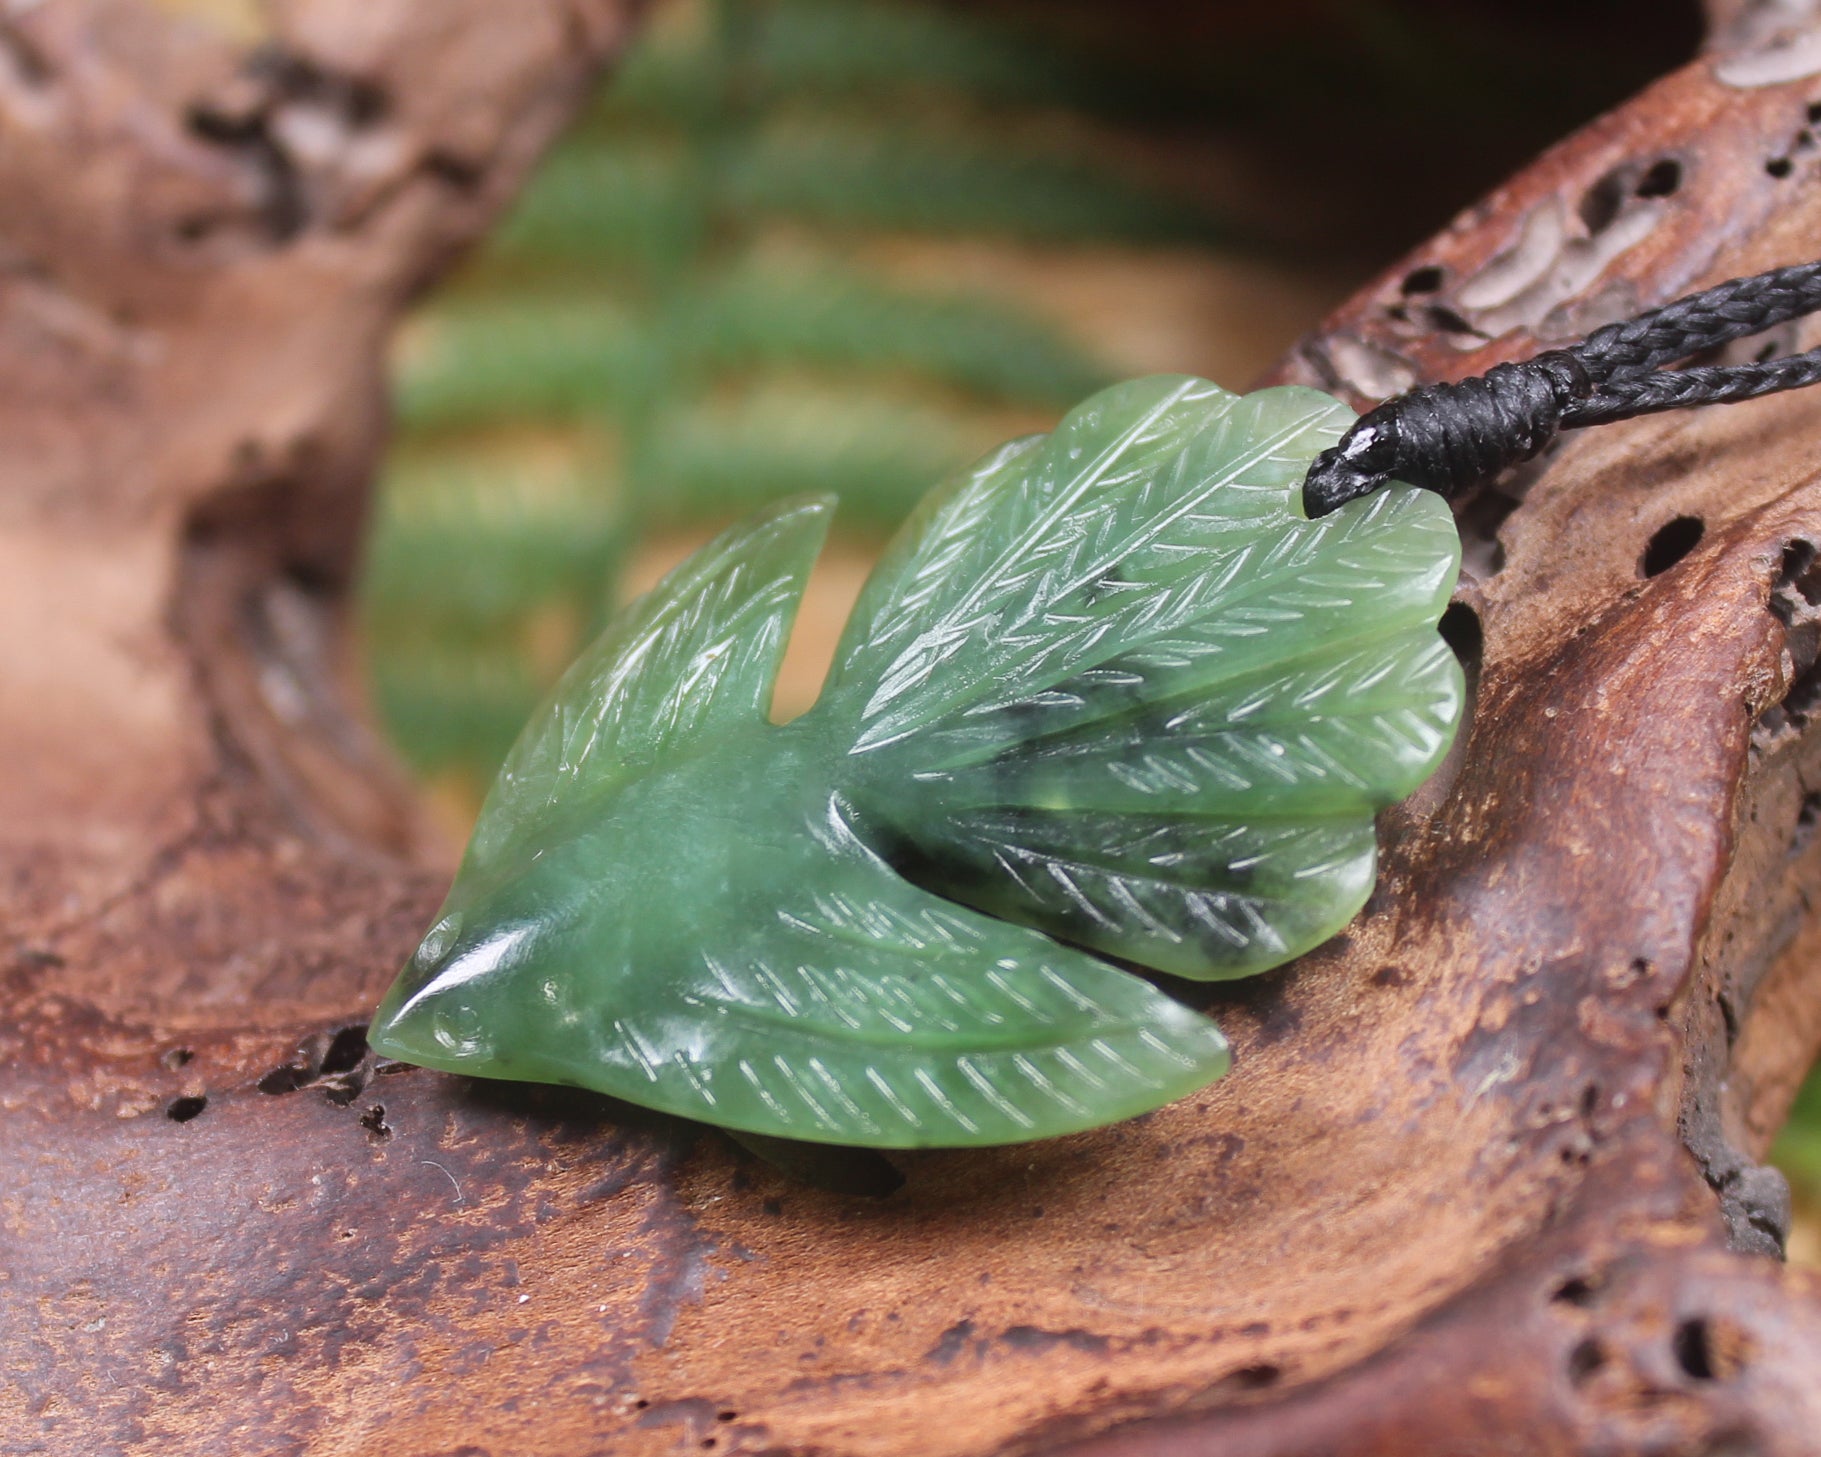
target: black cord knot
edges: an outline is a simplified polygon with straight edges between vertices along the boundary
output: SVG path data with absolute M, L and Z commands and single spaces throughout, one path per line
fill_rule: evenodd
M 1576 345 L 1544 353 L 1521 363 L 1500 363 L 1480 377 L 1411 389 L 1368 412 L 1310 467 L 1302 490 L 1306 515 L 1318 518 L 1396 478 L 1451 496 L 1539 453 L 1559 431 L 1687 406 L 1741 400 L 1821 381 L 1821 351 L 1745 365 L 1665 370 L 1663 366 L 1821 308 L 1821 262 L 1736 279 L 1624 322 L 1606 326 Z
M 1317 458 L 1304 483 L 1304 504 L 1309 517 L 1321 516 L 1395 478 L 1452 495 L 1460 481 L 1484 479 L 1536 455 L 1558 433 L 1567 410 L 1593 393 L 1593 383 L 1582 364 L 1566 351 L 1551 351 L 1523 363 L 1501 363 L 1479 377 L 1415 388 L 1367 413 L 1334 446 Z

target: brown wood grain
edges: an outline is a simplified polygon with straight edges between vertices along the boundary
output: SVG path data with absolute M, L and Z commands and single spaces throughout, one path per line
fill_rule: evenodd
M 1218 1086 L 1132 1124 L 1028 1147 L 911 1156 L 890 1199 L 849 1198 L 786 1180 L 713 1134 L 587 1097 L 373 1066 L 357 1028 L 440 892 L 413 809 L 344 705 L 345 594 L 381 426 L 379 352 L 395 315 L 492 216 L 619 40 L 630 7 L 607 0 L 285 0 L 272 47 L 252 58 L 113 0 L 52 0 L 0 22 L 0 196 L 43 201 L 0 218 L 0 897 L 6 927 L 0 988 L 0 1452 L 576 1455 L 597 1452 L 1408 1454 L 1821 1451 L 1821 1280 L 1780 1266 L 1781 1181 L 1757 1162 L 1821 1036 L 1821 963 L 1807 903 L 1821 881 L 1815 548 L 1821 545 L 1821 399 L 1800 395 L 1596 431 L 1463 507 L 1472 572 L 1451 622 L 1477 684 L 1471 732 L 1440 778 L 1384 823 L 1385 869 L 1371 906 L 1342 939 L 1223 1002 L 1237 1069 Z M 1821 252 L 1821 25 L 1798 17 L 1747 26 L 1737 5 L 1709 54 L 1545 156 L 1373 284 L 1298 348 L 1278 372 L 1367 400 L 1416 379 L 1459 376 L 1711 281 Z M 1653 576 L 1651 542 L 1677 516 L 1701 522 L 1694 548 Z

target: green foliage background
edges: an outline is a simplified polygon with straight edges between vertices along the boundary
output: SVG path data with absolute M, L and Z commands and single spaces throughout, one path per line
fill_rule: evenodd
M 1011 433 L 1042 426 L 1113 375 L 1092 349 L 1004 299 L 907 284 L 860 260 L 868 237 L 916 234 L 1216 242 L 1224 229 L 1207 211 L 1131 176 L 1072 68 L 995 28 L 937 8 L 857 0 L 723 1 L 670 7 L 540 176 L 487 251 L 407 339 L 398 387 L 403 434 L 382 489 L 367 585 L 367 625 L 380 712 L 418 768 L 483 783 L 549 679 L 613 604 L 616 581 L 641 539 L 726 520 L 782 493 L 837 491 L 848 532 L 883 533 L 943 474 Z
M 890 265 L 893 241 L 910 237 L 1192 247 L 1216 257 L 1259 248 L 1274 228 L 1218 211 L 1169 164 L 1172 124 L 1184 114 L 1254 115 L 1306 165 L 1359 225 L 1328 241 L 1373 261 L 1433 227 L 1457 200 L 1625 89 L 1607 49 L 1534 44 L 1465 13 L 1438 29 L 1414 2 L 1336 5 L 1326 27 L 1192 57 L 1132 57 L 1051 43 L 969 9 L 905 0 L 672 0 L 484 252 L 407 333 L 398 371 L 401 434 L 380 490 L 363 602 L 371 675 L 380 714 L 409 761 L 469 810 L 532 706 L 619 599 L 629 566 L 653 536 L 701 534 L 779 494 L 826 489 L 842 496 L 841 532 L 863 541 L 881 536 L 940 475 L 1008 436 L 1041 427 L 1119 372 L 1087 333 L 1006 297 L 920 282 Z M 1417 137 L 1441 203 L 1414 207 L 1389 243 L 1345 193 L 1347 164 L 1296 98 L 1311 86 L 1342 94 L 1361 127 L 1352 150 L 1397 156 L 1400 123 Z M 1812 1079 L 1775 1153 L 1807 1210 L 1821 1210 L 1821 1079 Z M 1470 142 L 1485 176 L 1449 171 L 1448 137 Z M 1477 129 L 1463 140 L 1454 119 L 1471 109 Z M 1636 55 L 1641 77 L 1661 66 Z

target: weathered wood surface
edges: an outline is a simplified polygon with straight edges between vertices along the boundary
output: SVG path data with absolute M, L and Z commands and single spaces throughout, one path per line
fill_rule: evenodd
M 403 302 L 492 214 L 621 33 L 623 4 L 283 0 L 277 48 L 256 64 L 111 0 L 50 0 L 0 21 L 0 196 L 35 200 L 0 217 L 0 915 L 0 1452 L 558 1454 L 694 1450 L 957 1454 L 1042 1450 L 1320 1454 L 1821 1452 L 1821 1280 L 1777 1264 L 1782 1186 L 1756 1164 L 1821 1036 L 1821 933 L 1805 908 L 1821 877 L 1820 673 L 1821 399 L 1812 394 L 1596 431 L 1465 509 L 1472 576 L 1451 623 L 1478 683 L 1472 732 L 1439 780 L 1385 824 L 1386 870 L 1373 905 L 1340 942 L 1226 1000 L 1237 1071 L 1214 1089 L 1130 1125 L 1028 1148 L 909 1157 L 901 1191 L 873 1201 L 795 1186 L 713 1135 L 588 1098 L 373 1067 L 355 1028 L 438 896 L 409 808 L 340 701 L 343 599 L 380 422 L 379 346 Z M 1821 252 L 1820 25 L 1789 6 L 1725 6 L 1711 53 L 1551 153 L 1359 295 L 1280 370 L 1367 399 L 1414 379 L 1464 374 L 1713 280 Z

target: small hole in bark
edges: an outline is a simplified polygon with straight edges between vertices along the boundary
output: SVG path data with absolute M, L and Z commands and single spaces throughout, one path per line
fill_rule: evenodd
M 10 26 L 0 32 L 0 52 L 10 59 L 18 79 L 31 88 L 43 87 L 54 79 L 54 73 L 42 51 Z
M 356 129 L 364 129 L 375 125 L 385 118 L 389 110 L 388 94 L 378 85 L 360 78 L 347 78 L 342 98 L 342 110 L 349 125 Z
M 260 1079 L 257 1085 L 259 1091 L 269 1095 L 282 1095 L 297 1091 L 311 1080 L 312 1075 L 309 1069 L 286 1064 L 273 1070 Z
M 1687 1375 L 1696 1380 L 1713 1380 L 1717 1378 L 1717 1370 L 1707 1322 L 1701 1318 L 1695 1318 L 1683 1322 L 1676 1330 L 1673 1340 L 1674 1353 L 1678 1364 Z
M 1472 673 L 1479 668 L 1483 650 L 1483 631 L 1479 616 L 1473 607 L 1462 601 L 1454 601 L 1445 609 L 1438 624 L 1438 631 L 1466 672 Z
M 1487 337 L 1458 312 L 1444 305 L 1430 305 L 1426 311 L 1432 326 L 1445 332 L 1482 338 Z
M 1231 1389 L 1244 1390 L 1260 1390 L 1274 1385 L 1281 1376 L 1280 1367 L 1270 1363 L 1259 1363 L 1238 1369 L 1222 1379 L 1222 1385 Z
M 475 190 L 482 180 L 483 172 L 479 164 L 446 151 L 436 150 L 427 154 L 421 164 L 426 173 L 457 191 L 466 192 Z
M 367 1080 L 362 1070 L 369 1054 L 366 1024 L 351 1024 L 338 1029 L 323 1043 L 318 1035 L 307 1039 L 286 1063 L 268 1072 L 257 1084 L 260 1091 L 272 1095 L 282 1095 L 325 1082 L 330 1085 L 326 1090 L 331 1101 L 343 1106 L 354 1100 Z
M 1692 1317 L 1678 1325 L 1671 1343 L 1677 1363 L 1690 1378 L 1700 1381 L 1728 1381 L 1740 1375 L 1750 1363 L 1753 1355 L 1753 1338 L 1744 1327 L 1725 1317 Z
M 1812 125 L 1821 123 L 1821 100 L 1809 104 L 1805 113 L 1807 121 Z
M 737 1419 L 737 1412 L 732 1410 L 723 1410 L 716 1413 L 716 1420 L 723 1423 L 731 1423 Z
M 175 1071 L 189 1064 L 194 1059 L 194 1053 L 190 1048 L 178 1047 L 167 1050 L 162 1056 L 160 1062 L 166 1069 Z
M 330 1075 L 352 1071 L 360 1064 L 367 1052 L 367 1024 L 355 1024 L 340 1029 L 336 1032 L 323 1056 L 319 1071 L 320 1075 Z
M 1372 973 L 1371 980 L 1374 985 L 1385 987 L 1395 987 L 1405 985 L 1409 979 L 1409 975 L 1401 966 L 1387 964 L 1380 967 Z
M 1812 842 L 1817 825 L 1821 823 L 1821 792 L 1808 792 L 1802 799 L 1796 821 L 1793 849 L 1802 849 Z
M 1605 1350 L 1597 1339 L 1589 1337 L 1578 1342 L 1572 1349 L 1568 1358 L 1568 1373 L 1572 1383 L 1578 1386 L 1583 1384 L 1605 1365 L 1607 1358 Z
M 1817 557 L 1816 546 L 1805 539 L 1794 538 L 1785 547 L 1777 586 L 1779 591 L 1773 594 L 1771 608 L 1787 625 L 1794 615 L 1794 603 L 1786 599 L 1787 589 L 1793 588 L 1809 606 L 1821 605 L 1821 574 L 1813 571 Z
M 1522 490 L 1484 488 L 1474 493 L 1461 510 L 1458 521 L 1465 550 L 1473 558 L 1477 572 L 1483 578 L 1498 574 L 1505 566 L 1505 551 L 1498 539 L 1499 530 L 1521 503 Z
M 1787 179 L 1793 171 L 1793 162 L 1788 156 L 1779 156 L 1767 160 L 1764 165 L 1765 172 L 1774 179 L 1779 180 Z
M 172 1100 L 166 1107 L 166 1117 L 174 1122 L 185 1123 L 194 1119 L 204 1111 L 207 1105 L 207 1097 L 200 1095 L 185 1095 Z
M 263 127 L 263 118 L 258 115 L 242 116 L 229 115 L 205 104 L 197 104 L 190 107 L 185 115 L 185 125 L 192 134 L 205 140 L 218 143 L 239 143 L 258 137 Z
M 336 592 L 345 583 L 320 563 L 305 561 L 291 561 L 283 564 L 281 569 L 284 580 L 306 596 L 327 596 Z
M 187 244 L 199 243 L 209 236 L 215 227 L 215 220 L 206 216 L 195 215 L 178 220 L 174 228 L 175 234 L 179 240 Z
M 1437 292 L 1442 286 L 1445 280 L 1445 271 L 1439 265 L 1425 265 L 1414 269 L 1405 276 L 1401 286 L 1402 293 L 1406 296 L 1412 296 Z
M 1581 1308 L 1588 1308 L 1595 1303 L 1600 1283 L 1592 1276 L 1582 1274 L 1569 1277 L 1560 1283 L 1552 1293 L 1551 1300 Z
M 1621 168 L 1608 173 L 1593 184 L 1582 196 L 1578 210 L 1581 220 L 1589 235 L 1598 235 L 1611 225 L 1619 215 L 1629 190 L 1625 173 L 1627 169 Z
M 634 1403 L 634 1408 L 638 1410 L 645 1410 L 649 1408 L 650 1403 L 647 1399 L 639 1398 Z
M 1659 198 L 1671 196 L 1679 189 L 1682 175 L 1682 166 L 1676 159 L 1666 158 L 1658 161 L 1641 178 L 1635 189 L 1635 196 L 1644 199 Z
M 1704 524 L 1699 518 L 1679 515 L 1664 525 L 1651 538 L 1640 561 L 1640 572 L 1646 579 L 1663 573 L 1686 557 L 1699 543 L 1704 533 Z
M 1785 715 L 1799 724 L 1805 723 L 1821 703 L 1821 661 L 1811 663 L 1798 674 L 1780 706 Z

